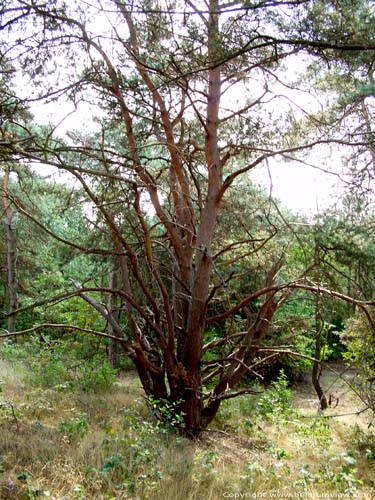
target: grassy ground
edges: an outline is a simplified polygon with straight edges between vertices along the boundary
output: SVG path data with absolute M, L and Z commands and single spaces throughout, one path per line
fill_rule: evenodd
M 0 500 L 9 500 L 46 498 L 60 500 L 88 499 L 207 500 L 251 498 L 328 498 L 333 499 L 348 498 L 375 499 L 375 439 L 372 427 L 368 427 L 370 414 L 352 415 L 362 407 L 346 385 L 331 372 L 325 372 L 323 381 L 333 404 L 322 416 L 317 410 L 317 402 L 309 384 L 301 384 L 291 393 L 282 379 L 259 397 L 246 397 L 226 403 L 212 427 L 199 441 L 192 443 L 170 432 L 151 418 L 136 378 L 132 374 L 124 376 L 110 389 L 99 393 L 71 390 L 64 386 L 45 388 L 30 380 L 23 364 L 0 359 L 0 378 L 2 390 L 0 397 Z M 327 418 L 336 414 L 345 416 Z

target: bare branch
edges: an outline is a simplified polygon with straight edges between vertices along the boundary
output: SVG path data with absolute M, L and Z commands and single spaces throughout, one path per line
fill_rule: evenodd
M 61 330 L 76 331 L 114 340 L 123 344 L 127 347 L 128 341 L 123 336 L 119 337 L 102 332 L 85 328 L 82 328 L 75 325 L 60 324 L 46 323 L 42 323 L 31 328 L 15 332 L 9 333 L 0 333 L 0 339 L 15 337 L 26 335 L 42 330 L 51 328 Z

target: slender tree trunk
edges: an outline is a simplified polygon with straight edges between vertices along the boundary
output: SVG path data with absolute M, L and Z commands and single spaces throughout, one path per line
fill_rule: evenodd
M 316 315 L 316 325 L 315 348 L 314 357 L 317 361 L 313 361 L 312 376 L 312 382 L 318 397 L 320 406 L 320 409 L 325 410 L 328 406 L 327 400 L 323 389 L 320 383 L 321 371 L 321 366 L 319 362 L 321 360 L 322 342 L 322 323 L 319 312 Z
M 316 361 L 313 362 L 312 375 L 312 383 L 314 387 L 318 397 L 321 410 L 325 410 L 328 406 L 327 400 L 323 389 L 320 383 L 321 371 L 321 364 L 318 362 L 321 361 L 322 353 L 322 343 L 323 323 L 321 315 L 321 309 L 320 298 L 318 294 L 315 300 L 315 327 L 316 331 L 315 338 L 315 348 L 314 357 Z M 318 270 L 319 268 L 320 261 L 318 244 L 315 237 L 314 260 Z
M 9 200 L 9 180 L 10 174 L 9 169 L 6 169 L 4 174 L 3 195 L 5 218 L 5 231 L 7 254 L 7 280 L 9 303 L 9 315 L 7 328 L 9 332 L 14 332 L 16 327 L 16 314 L 14 314 L 17 309 L 18 302 L 17 297 L 16 270 L 16 246 L 15 237 L 13 229 L 13 212 Z
M 120 343 L 110 338 L 108 348 L 108 357 L 111 364 L 114 368 L 119 368 L 120 362 Z M 115 289 L 117 285 L 116 272 L 115 264 L 114 263 L 110 272 L 109 281 L 109 289 Z M 109 313 L 114 314 L 115 303 L 115 299 L 113 294 L 108 294 L 107 307 Z M 110 323 L 108 326 L 110 335 L 117 335 Z

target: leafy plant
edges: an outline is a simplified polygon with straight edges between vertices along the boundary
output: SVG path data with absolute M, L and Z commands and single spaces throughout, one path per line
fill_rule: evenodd
M 373 462 L 375 461 L 375 432 L 368 429 L 365 431 L 357 425 L 353 433 L 352 440 L 352 445 L 359 451 L 361 455 L 366 457 L 368 461 Z
M 38 486 L 30 485 L 24 495 L 23 494 L 22 500 L 34 500 L 42 498 L 47 498 L 50 496 L 48 491 L 44 490 L 44 488 Z
M 70 442 L 72 441 L 76 441 L 83 438 L 87 433 L 89 429 L 89 424 L 87 416 L 85 413 L 77 412 L 72 418 L 67 421 L 60 422 L 59 428 L 60 432 L 64 434 L 68 438 Z
M 118 372 L 111 366 L 109 361 L 102 354 L 98 354 L 93 358 L 85 362 L 80 366 L 77 384 L 78 388 L 88 392 L 98 392 L 108 390 L 113 384 L 116 381 Z
M 164 434 L 161 430 L 161 422 L 155 424 L 142 415 L 140 404 L 124 409 L 123 418 L 123 427 L 119 432 L 112 428 L 107 429 L 107 436 L 104 442 L 104 458 L 101 473 L 110 481 L 121 485 L 120 489 L 132 494 L 140 491 L 144 493 L 156 490 L 163 473 L 160 462 L 160 455 L 165 449 Z
M 375 357 L 375 337 L 371 327 L 364 315 L 356 314 L 354 317 L 347 321 L 345 329 L 341 336 L 343 342 L 347 349 L 343 356 L 348 364 L 355 364 L 358 371 L 358 376 L 352 383 L 355 388 L 358 395 L 373 413 L 375 416 L 375 365 L 374 361 Z
M 157 425 L 160 430 L 172 431 L 176 431 L 182 425 L 183 421 L 183 414 L 178 409 L 178 402 L 170 402 L 164 399 L 154 399 L 151 395 L 148 399 L 148 403 L 150 408 L 150 415 L 156 419 Z
M 218 473 L 218 471 L 215 466 L 218 459 L 219 455 L 216 451 L 210 450 L 201 450 L 196 453 L 194 458 L 195 472 L 192 479 L 201 483 L 209 483 L 215 478 Z
M 1 349 L 1 356 L 5 359 L 16 360 L 27 365 L 28 369 L 26 379 L 33 387 L 50 388 L 56 388 L 61 391 L 81 390 L 87 392 L 98 392 L 108 390 L 117 379 L 117 370 L 111 366 L 104 350 L 91 339 L 90 341 L 77 339 L 68 336 L 63 339 L 53 340 L 47 336 L 42 344 L 37 337 L 31 337 L 28 342 L 21 344 L 14 344 L 4 343 Z
M 265 392 L 258 398 L 257 405 L 258 413 L 268 418 L 285 416 L 291 414 L 291 401 L 292 391 L 288 386 L 288 381 L 286 376 L 282 370 L 277 380 L 272 382 Z
M 305 421 L 301 419 L 297 418 L 293 419 L 292 423 L 297 433 L 305 438 L 306 442 L 310 442 L 311 437 L 317 446 L 327 446 L 332 440 L 330 424 L 328 419 L 324 418 L 315 417 L 313 422 Z
M 321 464 L 321 469 L 326 477 L 332 482 L 337 489 L 349 494 L 355 494 L 358 487 L 363 485 L 363 481 L 357 477 L 357 470 L 356 465 L 357 461 L 353 453 L 342 453 L 338 456 L 331 459 L 331 463 L 339 462 L 339 470 L 331 469 L 330 465 Z

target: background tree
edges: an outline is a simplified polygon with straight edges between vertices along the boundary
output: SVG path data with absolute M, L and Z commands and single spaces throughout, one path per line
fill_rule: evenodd
M 4 173 L 3 182 L 3 196 L 5 220 L 5 231 L 7 264 L 6 268 L 7 276 L 7 282 L 9 301 L 9 311 L 8 324 L 7 326 L 8 332 L 14 332 L 16 323 L 15 324 L 16 317 L 15 313 L 17 309 L 17 293 L 16 270 L 16 242 L 14 234 L 13 219 L 14 212 L 13 211 L 9 199 L 9 186 L 10 172 L 7 168 Z
M 11 173 L 14 169 L 14 165 L 11 158 L 6 151 L 8 145 L 13 144 L 19 140 L 18 134 L 19 130 L 18 123 L 22 123 L 29 118 L 24 106 L 19 101 L 11 87 L 11 83 L 12 67 L 6 59 L 0 58 L 0 110 L 1 132 L 1 142 L 2 150 L 0 154 L 0 160 L 2 168 L 2 185 L 1 189 L 3 204 L 5 249 L 2 252 L 6 257 L 2 263 L 2 269 L 6 274 L 6 294 L 9 315 L 7 323 L 7 330 L 14 333 L 16 325 L 16 312 L 18 304 L 17 291 L 17 271 L 16 267 L 17 255 L 17 244 L 14 225 L 14 218 L 15 214 L 10 201 L 10 185 Z

